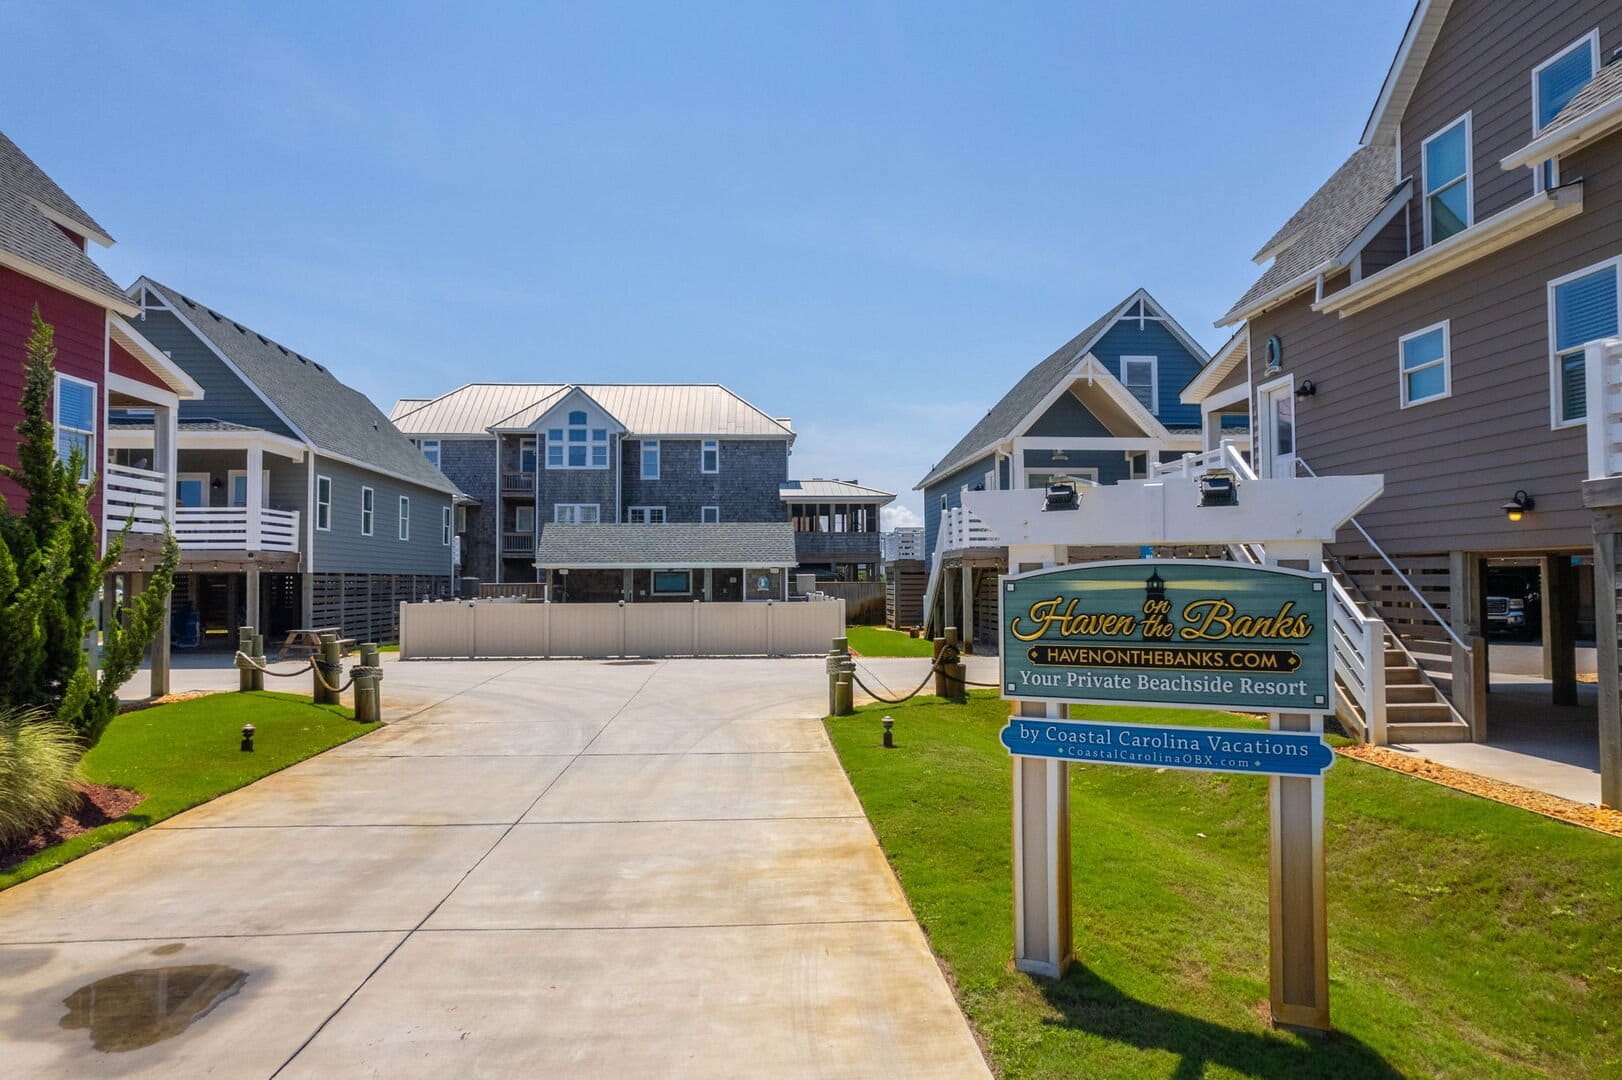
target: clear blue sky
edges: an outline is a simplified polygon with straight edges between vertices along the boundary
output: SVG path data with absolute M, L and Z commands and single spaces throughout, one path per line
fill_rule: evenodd
M 97 257 L 121 283 L 145 272 L 325 363 L 387 410 L 398 396 L 433 396 L 469 380 L 722 382 L 799 429 L 793 474 L 852 477 L 893 489 L 916 512 L 914 482 L 1020 374 L 1133 289 L 1145 285 L 1209 348 L 1224 336 L 1211 325 L 1258 272 L 1247 258 L 1353 148 L 1408 17 L 1411 0 L 1366 0 L 1357 4 L 1207 3 L 1179 4 L 523 4 L 464 12 L 449 4 L 199 4 L 1 3 L 6 131 L 120 240 Z

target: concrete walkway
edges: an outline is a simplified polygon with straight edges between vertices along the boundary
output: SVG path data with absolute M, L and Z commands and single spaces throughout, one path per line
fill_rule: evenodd
M 675 1076 L 956 1077 L 988 1075 L 980 1054 L 817 720 L 825 693 L 820 659 L 388 664 L 389 715 L 411 717 L 0 895 L 0 1061 L 16 1076 Z M 874 662 L 887 681 L 917 683 L 919 661 Z

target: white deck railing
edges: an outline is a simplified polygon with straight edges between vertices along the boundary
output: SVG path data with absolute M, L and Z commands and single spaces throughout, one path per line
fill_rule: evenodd
M 963 507 L 944 509 L 939 526 L 936 553 L 974 548 L 1003 547 L 1002 539 L 982 521 Z
M 1588 345 L 1585 351 L 1588 461 L 1588 479 L 1598 479 L 1622 474 L 1622 339 L 1610 339 Z
M 175 536 L 182 550 L 210 550 L 299 552 L 299 512 L 258 507 L 256 516 L 247 507 L 182 507 L 175 510 Z M 257 517 L 257 528 L 250 521 L 251 516 Z
M 168 479 L 160 472 L 108 463 L 104 466 L 103 483 L 104 527 L 106 532 L 116 534 L 129 522 L 132 532 L 162 534 L 170 503 Z

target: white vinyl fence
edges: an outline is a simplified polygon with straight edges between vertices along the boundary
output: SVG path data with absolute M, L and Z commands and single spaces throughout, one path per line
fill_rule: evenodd
M 430 658 L 597 658 L 624 657 L 809 655 L 827 653 L 831 639 L 845 634 L 845 603 L 841 598 L 799 602 L 583 603 L 530 603 L 491 601 L 404 603 L 400 605 L 400 655 L 403 660 Z

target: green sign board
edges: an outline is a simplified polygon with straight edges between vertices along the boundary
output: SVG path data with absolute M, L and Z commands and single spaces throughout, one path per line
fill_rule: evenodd
M 1155 704 L 1267 712 L 1329 712 L 1332 705 L 1328 578 L 1326 574 L 1203 560 L 1138 560 L 1074 565 L 1004 577 L 1000 597 L 1003 697 L 1066 702 Z

